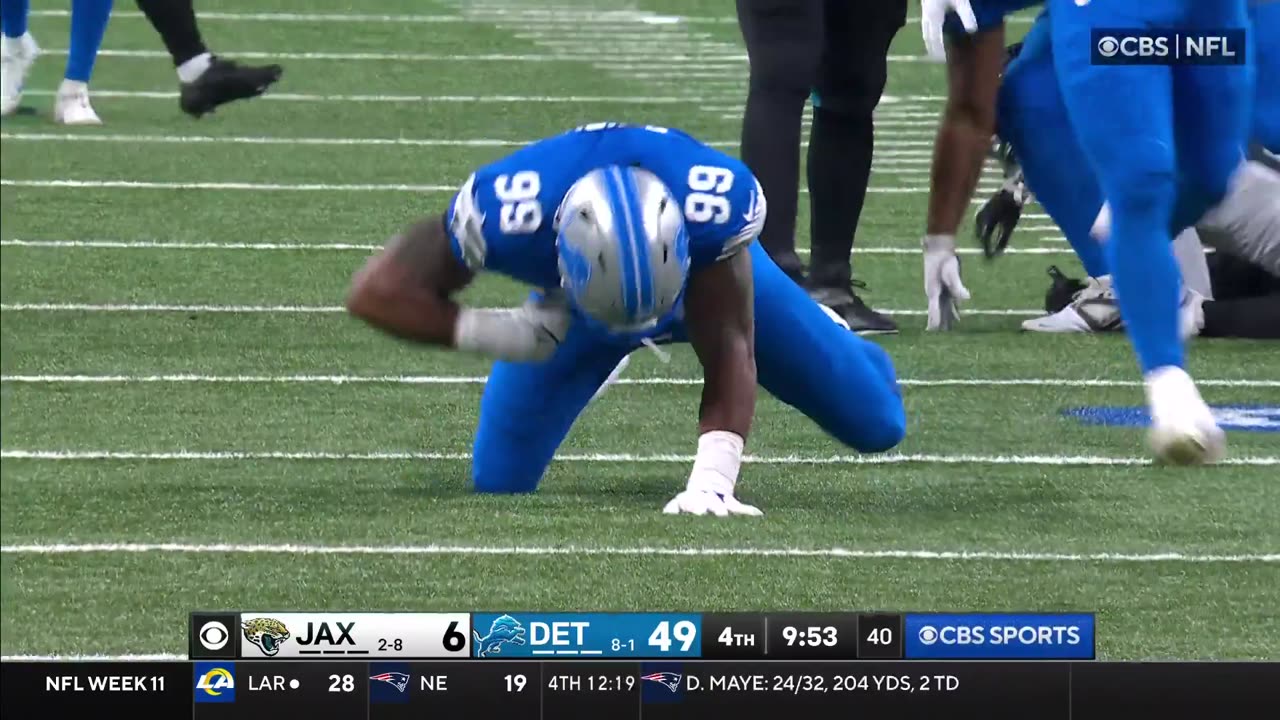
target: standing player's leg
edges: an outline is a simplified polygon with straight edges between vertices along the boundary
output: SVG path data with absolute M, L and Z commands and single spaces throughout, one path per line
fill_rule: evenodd
M 905 433 L 905 411 L 891 359 L 883 349 L 840 325 L 800 289 L 769 258 L 757 242 L 751 246 L 755 293 L 756 355 L 758 383 L 774 396 L 804 413 L 841 442 L 861 452 L 883 452 L 900 443 Z
M 1135 5 L 1112 3 L 1077 4 L 1072 0 L 1055 0 L 1050 6 L 1054 60 L 1068 112 L 1077 137 L 1093 167 L 1111 210 L 1111 235 L 1107 245 L 1108 262 L 1124 322 L 1146 381 L 1153 420 L 1152 443 L 1158 457 L 1185 463 L 1211 460 L 1221 455 L 1225 443 L 1220 430 L 1184 368 L 1184 351 L 1179 327 L 1180 281 L 1169 230 L 1177 194 L 1173 74 L 1168 66 L 1099 66 L 1092 62 L 1093 27 L 1169 27 L 1182 19 L 1173 3 Z M 1169 10 L 1169 17 L 1149 16 L 1155 10 Z
M 1059 87 L 1053 63 L 1049 19 L 1041 17 L 1024 38 L 1021 53 L 1007 66 L 999 94 L 997 119 L 1000 137 L 1011 144 L 1030 190 L 1060 228 L 1080 259 L 1090 278 L 1109 275 L 1102 244 L 1090 233 L 1105 200 L 1093 171 L 1076 138 Z
M 1253 129 L 1252 134 L 1254 140 L 1273 154 L 1280 154 L 1280 1 L 1270 0 L 1257 3 L 1251 8 L 1251 18 L 1253 22 L 1254 52 L 1256 71 L 1256 82 Z
M 481 401 L 479 423 L 474 442 L 472 472 L 475 490 L 484 493 L 526 493 L 535 490 L 552 458 L 576 419 L 621 360 L 628 354 L 630 347 L 620 344 L 604 344 L 578 326 L 571 329 L 565 340 L 550 359 L 541 363 L 498 362 L 494 364 Z
M 1226 197 L 1233 178 L 1244 163 L 1244 154 L 1254 122 L 1254 102 L 1255 70 L 1253 60 L 1252 33 L 1246 33 L 1250 45 L 1242 49 L 1244 63 L 1237 65 L 1181 65 L 1174 67 L 1175 146 L 1179 165 L 1179 213 L 1189 225 Z M 1192 2 L 1188 25 L 1216 33 L 1222 28 L 1247 28 L 1249 23 L 1244 0 L 1219 0 L 1215 2 Z
M 0 0 L 0 86 L 0 115 L 6 116 L 15 112 L 20 105 L 24 83 L 31 66 L 39 53 L 39 49 L 28 30 L 29 0 Z
M 55 122 L 68 125 L 98 125 L 102 122 L 90 103 L 88 85 L 111 14 L 113 0 L 72 0 L 70 40 L 64 79 L 57 92 L 54 113 Z
M 174 63 L 181 86 L 180 106 L 184 112 L 198 117 L 224 103 L 259 96 L 283 74 L 280 65 L 254 66 L 243 65 L 212 55 L 204 43 L 196 19 L 193 0 L 136 0 L 138 6 L 161 38 Z
M 811 251 L 808 282 L 812 296 L 841 316 L 857 333 L 896 333 L 897 326 L 892 319 L 869 308 L 854 290 L 852 275 L 852 253 L 871 173 L 874 138 L 874 112 L 881 99 L 887 80 L 887 57 L 893 38 L 906 21 L 906 0 L 880 0 L 868 3 L 828 0 L 821 3 L 824 7 L 822 54 L 813 96 L 813 117 L 807 161 L 807 171 L 811 217 Z
M 736 0 L 737 16 L 750 62 L 749 88 L 744 112 L 741 139 L 741 157 L 761 184 L 769 204 L 769 213 L 759 240 L 779 265 L 799 282 L 803 277 L 803 266 L 797 254 L 795 233 L 799 187 L 801 130 L 803 111 L 813 85 L 822 46 L 823 1 L 817 0 Z

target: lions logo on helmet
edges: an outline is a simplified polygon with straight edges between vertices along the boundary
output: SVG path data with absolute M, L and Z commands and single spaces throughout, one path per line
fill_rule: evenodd
M 568 191 L 557 214 L 558 230 L 557 246 L 562 287 L 574 305 L 592 319 L 615 331 L 638 331 L 655 325 L 674 310 L 683 291 L 690 263 L 688 235 L 680 207 L 667 186 L 651 172 L 640 168 L 613 165 L 597 169 L 580 178 Z

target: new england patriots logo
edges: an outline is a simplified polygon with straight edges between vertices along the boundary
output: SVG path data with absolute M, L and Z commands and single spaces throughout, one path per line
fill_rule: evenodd
M 666 687 L 673 693 L 678 691 L 682 675 L 677 673 L 669 672 L 656 672 L 641 676 L 642 680 L 650 681 L 658 683 Z
M 370 676 L 370 680 L 385 682 L 395 687 L 399 692 L 403 693 L 408 685 L 410 678 L 408 674 L 400 672 L 386 672 Z
M 500 654 L 504 644 L 525 645 L 526 629 L 512 616 L 505 614 L 493 620 L 489 632 L 482 638 L 477 631 L 473 630 L 474 645 L 476 649 L 477 657 L 482 658 Z

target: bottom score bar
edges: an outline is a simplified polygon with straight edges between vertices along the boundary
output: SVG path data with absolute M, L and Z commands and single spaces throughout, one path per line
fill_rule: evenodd
M 899 661 L 895 662 L 531 661 L 339 662 L 201 661 L 100 663 L 4 662 L 0 667 L 0 718 L 46 717 L 243 719 L 388 720 L 429 717 L 435 720 L 558 720 L 562 718 L 603 717 L 612 720 L 685 720 L 719 714 L 739 720 L 773 719 L 801 712 L 807 720 L 831 718 L 957 718 L 1070 720 L 1074 718 L 1270 718 L 1274 710 L 1271 694 L 1280 681 L 1280 663 L 1128 663 Z

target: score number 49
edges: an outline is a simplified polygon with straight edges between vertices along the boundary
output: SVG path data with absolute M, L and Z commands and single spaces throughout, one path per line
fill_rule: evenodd
M 680 643 L 679 652 L 688 652 L 697 638 L 697 627 L 693 622 L 686 620 L 677 621 L 673 624 L 669 621 L 660 621 L 649 637 L 648 644 L 663 653 L 670 652 L 674 643 Z

